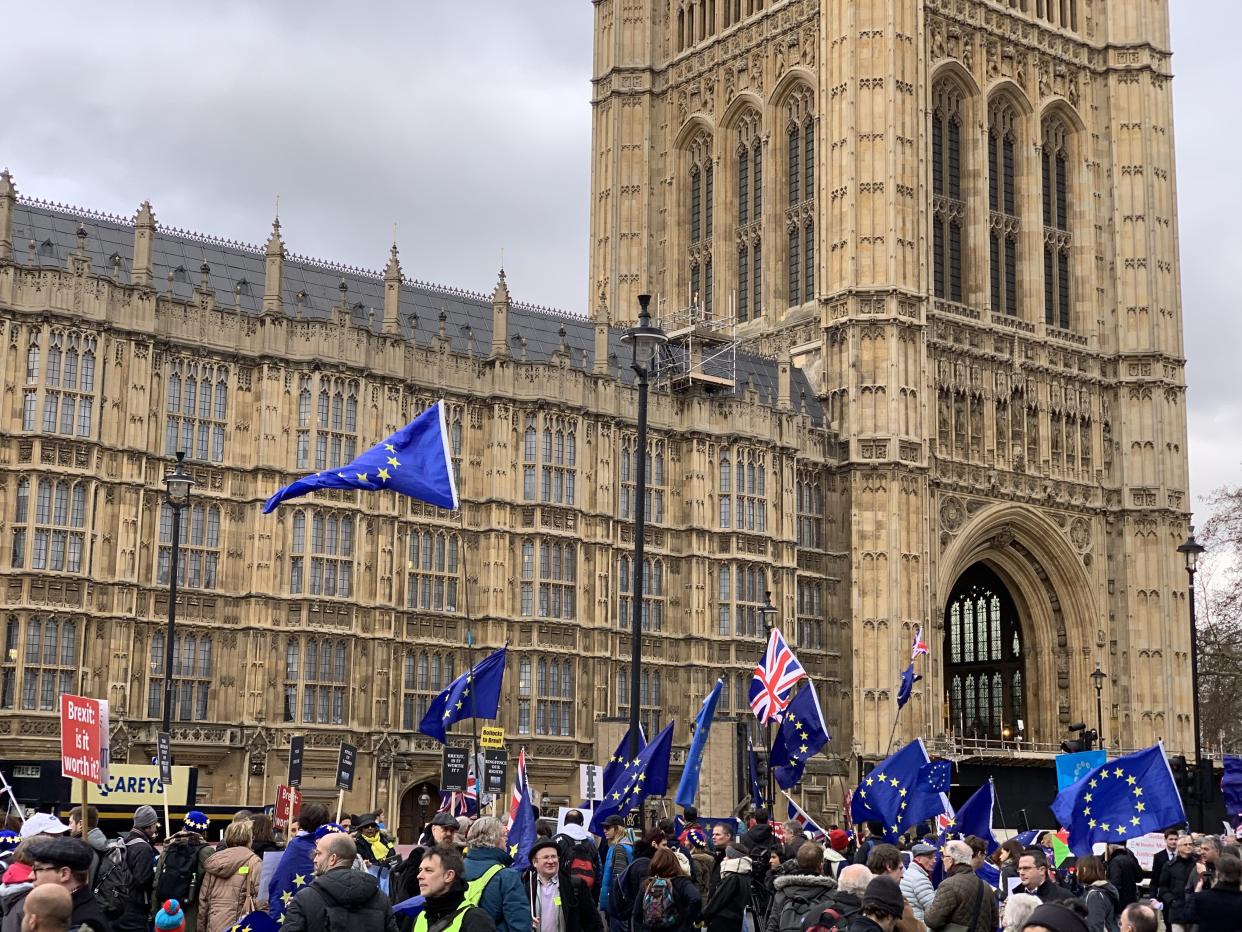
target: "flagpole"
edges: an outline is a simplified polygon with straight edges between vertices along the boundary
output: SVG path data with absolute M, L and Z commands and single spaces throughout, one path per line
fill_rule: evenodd
M 476 713 L 476 692 L 473 681 L 474 654 L 469 593 L 469 575 L 467 567 L 467 556 L 466 531 L 464 521 L 464 508 L 459 508 L 459 524 L 462 534 L 461 556 L 462 560 L 462 592 L 466 626 L 467 664 L 467 687 L 470 700 L 470 717 L 472 725 L 471 765 L 476 771 L 476 815 L 480 813 L 481 791 L 482 783 L 478 761 L 478 729 Z M 467 790 L 469 773 L 469 767 L 467 773 Z
M 886 758 L 890 756 L 892 751 L 892 747 L 901 712 L 901 707 L 899 706 L 895 715 L 892 728 L 888 742 L 887 748 L 884 757 Z
M 990 776 L 989 781 L 992 785 L 992 793 L 995 806 L 1000 812 L 1002 823 L 1002 828 L 1008 830 L 1007 819 L 1003 806 L 1001 802 L 1000 796 L 996 789 L 994 781 Z

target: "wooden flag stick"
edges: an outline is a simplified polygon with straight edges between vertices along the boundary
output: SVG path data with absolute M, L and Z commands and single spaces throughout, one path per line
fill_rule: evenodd
M 339 824 L 340 822 L 343 810 L 343 802 L 345 794 L 345 789 L 340 789 L 338 796 L 338 802 L 336 810 L 336 823 Z

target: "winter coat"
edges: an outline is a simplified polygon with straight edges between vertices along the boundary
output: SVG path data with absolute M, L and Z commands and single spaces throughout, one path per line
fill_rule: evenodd
M 712 880 L 712 875 L 715 868 L 715 859 L 705 848 L 697 847 L 692 847 L 689 857 L 695 869 L 694 878 L 704 902 L 709 897 Z
M 900 883 L 900 889 L 917 920 L 924 921 L 926 911 L 933 903 L 935 896 L 935 890 L 927 873 L 918 863 L 912 860 L 910 864 L 906 869 Z
M 20 932 L 22 922 L 24 901 L 28 892 L 34 886 L 31 882 L 19 884 L 6 884 L 0 890 L 0 932 Z
M 1162 877 L 1163 872 L 1172 861 L 1176 859 L 1176 852 L 1165 849 L 1156 853 L 1153 858 L 1150 889 L 1154 896 L 1160 888 L 1163 882 Z
M 313 879 L 313 855 L 315 848 L 315 841 L 311 834 L 302 831 L 289 841 L 269 882 L 268 897 L 268 913 L 277 923 L 286 910 L 289 903 L 300 888 Z
M 679 876 L 671 879 L 672 889 L 677 916 L 677 923 L 662 927 L 661 932 L 689 932 L 700 918 L 702 903 L 698 889 L 687 876 Z M 643 924 L 643 901 L 647 886 L 656 879 L 648 875 L 640 886 L 634 903 L 632 915 L 634 932 L 652 932 L 652 928 Z
M 821 912 L 825 908 L 832 908 L 841 914 L 843 922 L 848 926 L 856 918 L 861 917 L 862 905 L 861 899 L 858 895 L 844 891 L 839 888 L 831 893 L 826 899 L 815 905 Z
M 102 908 L 91 889 L 87 887 L 80 887 L 72 892 L 72 909 L 69 926 L 70 930 L 78 932 L 83 925 L 93 932 L 110 932 L 110 924 Z
M 519 873 L 509 870 L 502 870 L 488 882 L 481 895 L 479 905 L 492 919 L 499 932 L 531 932 L 532 921 L 528 904 Z M 479 878 L 495 864 L 507 869 L 512 863 L 510 856 L 502 849 L 490 847 L 471 847 L 465 854 L 465 880 L 469 882 Z
M 1198 932 L 1242 932 L 1242 892 L 1235 888 L 1227 888 L 1218 886 L 1210 890 L 1205 890 L 1189 896 L 1185 905 L 1185 918 L 1187 922 L 1198 925 Z
M 153 920 L 161 905 L 154 895 L 159 885 L 169 851 L 175 845 L 189 845 L 198 847 L 196 875 L 191 881 L 190 899 L 181 903 L 185 918 L 185 932 L 198 932 L 197 920 L 199 905 L 198 893 L 205 875 L 205 864 L 215 851 L 198 832 L 182 831 L 173 834 L 161 853 L 154 869 L 151 887 L 153 894 L 150 909 L 150 916 Z
M 929 929 L 937 930 L 951 923 L 964 925 L 972 932 L 993 932 L 998 926 L 998 908 L 995 892 L 991 886 L 978 878 L 970 864 L 955 864 L 936 891 L 932 905 L 925 911 L 924 920 Z M 979 910 L 976 916 L 976 902 Z
M 451 922 L 451 918 L 459 909 L 467 891 L 467 885 L 465 879 L 460 879 L 443 896 L 426 899 L 424 910 L 418 918 L 427 918 L 427 929 L 447 919 Z M 460 932 L 495 932 L 495 924 L 482 908 L 472 907 L 464 912 L 461 919 Z M 415 919 L 410 921 L 411 929 L 416 923 Z M 401 925 L 400 917 L 397 924 Z
M 88 883 L 93 890 L 99 866 L 106 851 L 108 841 L 106 836 L 102 830 L 96 826 L 87 833 L 85 841 L 92 852 L 92 862 L 89 870 Z
M 1040 899 L 1041 903 L 1054 903 L 1074 898 L 1073 892 L 1048 878 L 1034 891 L 1033 895 Z M 1028 892 L 1020 888 L 1015 892 Z
M 628 842 L 610 844 L 603 858 L 599 896 L 599 908 L 612 920 L 617 911 L 613 909 L 612 900 L 615 882 L 621 878 L 632 859 L 633 845 Z
M 377 879 L 368 873 L 340 866 L 316 877 L 313 884 L 300 888 L 291 901 L 285 916 L 282 932 L 324 932 L 348 929 L 352 932 L 397 932 L 396 920 L 388 899 L 380 889 Z
M 1120 913 L 1118 891 L 1112 884 L 1106 881 L 1096 881 L 1086 888 L 1084 899 L 1088 910 L 1087 922 L 1090 932 L 1117 932 L 1119 925 L 1118 917 Z
M 766 932 L 779 932 L 782 924 L 782 914 L 788 904 L 799 916 L 803 916 L 810 910 L 811 906 L 828 898 L 837 886 L 836 881 L 828 876 L 804 874 L 786 874 L 775 878 L 773 885 L 774 894 L 769 911 L 766 926 Z
M 752 863 L 750 857 L 721 859 L 720 873 L 710 897 L 701 910 L 701 918 L 706 920 L 707 932 L 737 932 L 741 927 L 744 910 L 750 904 Z
M 396 866 L 400 861 L 400 857 L 397 853 L 395 845 L 386 833 L 378 832 L 375 839 L 384 853 L 378 856 L 371 840 L 367 839 L 359 832 L 354 837 L 357 853 L 367 867 L 378 865 L 390 869 Z
M 1196 874 L 1196 861 L 1192 858 L 1177 857 L 1161 873 L 1161 887 L 1157 898 L 1166 905 L 1166 917 L 1170 923 L 1189 924 L 1185 918 L 1187 894 L 1187 885 Z
M 1107 876 L 1118 892 L 1118 913 L 1127 906 L 1138 901 L 1138 885 L 1143 873 L 1137 859 L 1129 849 L 1117 846 L 1109 858 L 1107 864 Z
M 129 901 L 123 914 L 111 923 L 113 932 L 146 932 L 150 928 L 151 906 L 155 860 L 155 850 L 148 836 L 136 828 L 122 838 L 126 846 L 127 865 L 132 883 Z
M 751 882 L 752 894 L 756 907 L 761 913 L 766 911 L 770 896 L 766 886 L 766 882 L 769 866 L 770 853 L 774 848 L 779 849 L 781 844 L 768 823 L 757 823 L 745 831 L 741 836 L 742 844 L 749 852 L 752 865 L 752 878 Z
M 602 922 L 591 892 L 583 879 L 569 875 L 568 870 L 560 870 L 558 877 L 558 895 L 561 906 L 561 929 L 565 932 L 602 932 Z M 522 872 L 522 881 L 527 897 L 528 908 L 532 917 L 538 912 L 540 905 L 537 874 L 532 868 Z
M 227 932 L 241 916 L 266 905 L 258 902 L 262 861 L 249 847 L 235 846 L 211 854 L 205 864 L 204 877 L 199 894 L 199 932 Z

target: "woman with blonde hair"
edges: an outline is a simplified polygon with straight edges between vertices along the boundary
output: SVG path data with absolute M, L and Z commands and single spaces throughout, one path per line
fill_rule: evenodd
M 231 823 L 225 831 L 224 840 L 225 847 L 211 855 L 205 865 L 205 874 L 199 896 L 199 913 L 198 932 L 228 932 L 239 918 L 257 909 L 266 909 L 266 904 L 257 902 L 262 861 L 251 849 L 252 825 L 249 820 Z

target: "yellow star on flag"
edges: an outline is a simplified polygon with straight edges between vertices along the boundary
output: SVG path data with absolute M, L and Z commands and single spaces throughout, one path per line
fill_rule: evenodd
M 1137 815 L 1131 818 L 1131 824 L 1136 826 L 1140 824 L 1140 819 Z
M 1090 815 L 1091 811 L 1089 807 L 1084 807 L 1082 811 L 1082 815 L 1086 816 Z
M 300 874 L 294 876 L 293 883 L 295 887 L 299 887 L 305 885 L 306 881 L 305 876 Z
M 1133 775 L 1127 776 L 1127 783 L 1132 786 L 1136 784 L 1136 779 Z
M 369 482 L 368 474 L 364 472 L 365 473 L 357 473 L 356 475 L 358 480 L 362 482 Z
M 395 452 L 395 446 L 391 445 L 392 444 L 384 443 L 384 449 L 390 452 Z
M 292 895 L 290 891 L 285 891 L 280 898 L 283 904 L 287 906 L 292 899 Z
M 1136 805 L 1136 811 L 1141 812 L 1145 811 L 1145 804 L 1139 801 Z
M 382 481 L 387 481 L 390 477 L 390 476 L 386 468 L 380 468 L 377 472 L 378 478 Z
M 1088 822 L 1089 827 L 1093 829 L 1097 826 L 1097 824 L 1096 820 L 1092 819 L 1091 818 Z
M 1089 781 L 1089 786 L 1093 789 L 1097 787 L 1097 780 L 1093 779 Z
M 278 924 L 282 926 L 285 925 L 286 915 L 282 913 L 278 919 Z
M 1124 775 L 1124 771 L 1119 767 L 1114 770 L 1114 776 L 1118 778 L 1122 777 Z
M 1109 823 L 1101 823 L 1101 829 L 1105 832 L 1107 832 L 1111 829 Z
M 903 797 L 907 795 L 907 790 L 906 788 L 902 788 L 899 793 L 899 795 Z
M 808 746 L 803 744 L 800 748 L 800 753 L 805 755 L 808 751 Z
M 395 468 L 400 466 L 399 461 L 394 457 L 388 457 L 387 461 L 389 465 Z
M 1142 796 L 1142 788 L 1136 786 L 1133 791 L 1135 796 L 1138 797 Z
M 1086 802 L 1092 802 L 1092 794 L 1088 793 L 1083 795 L 1083 800 Z

